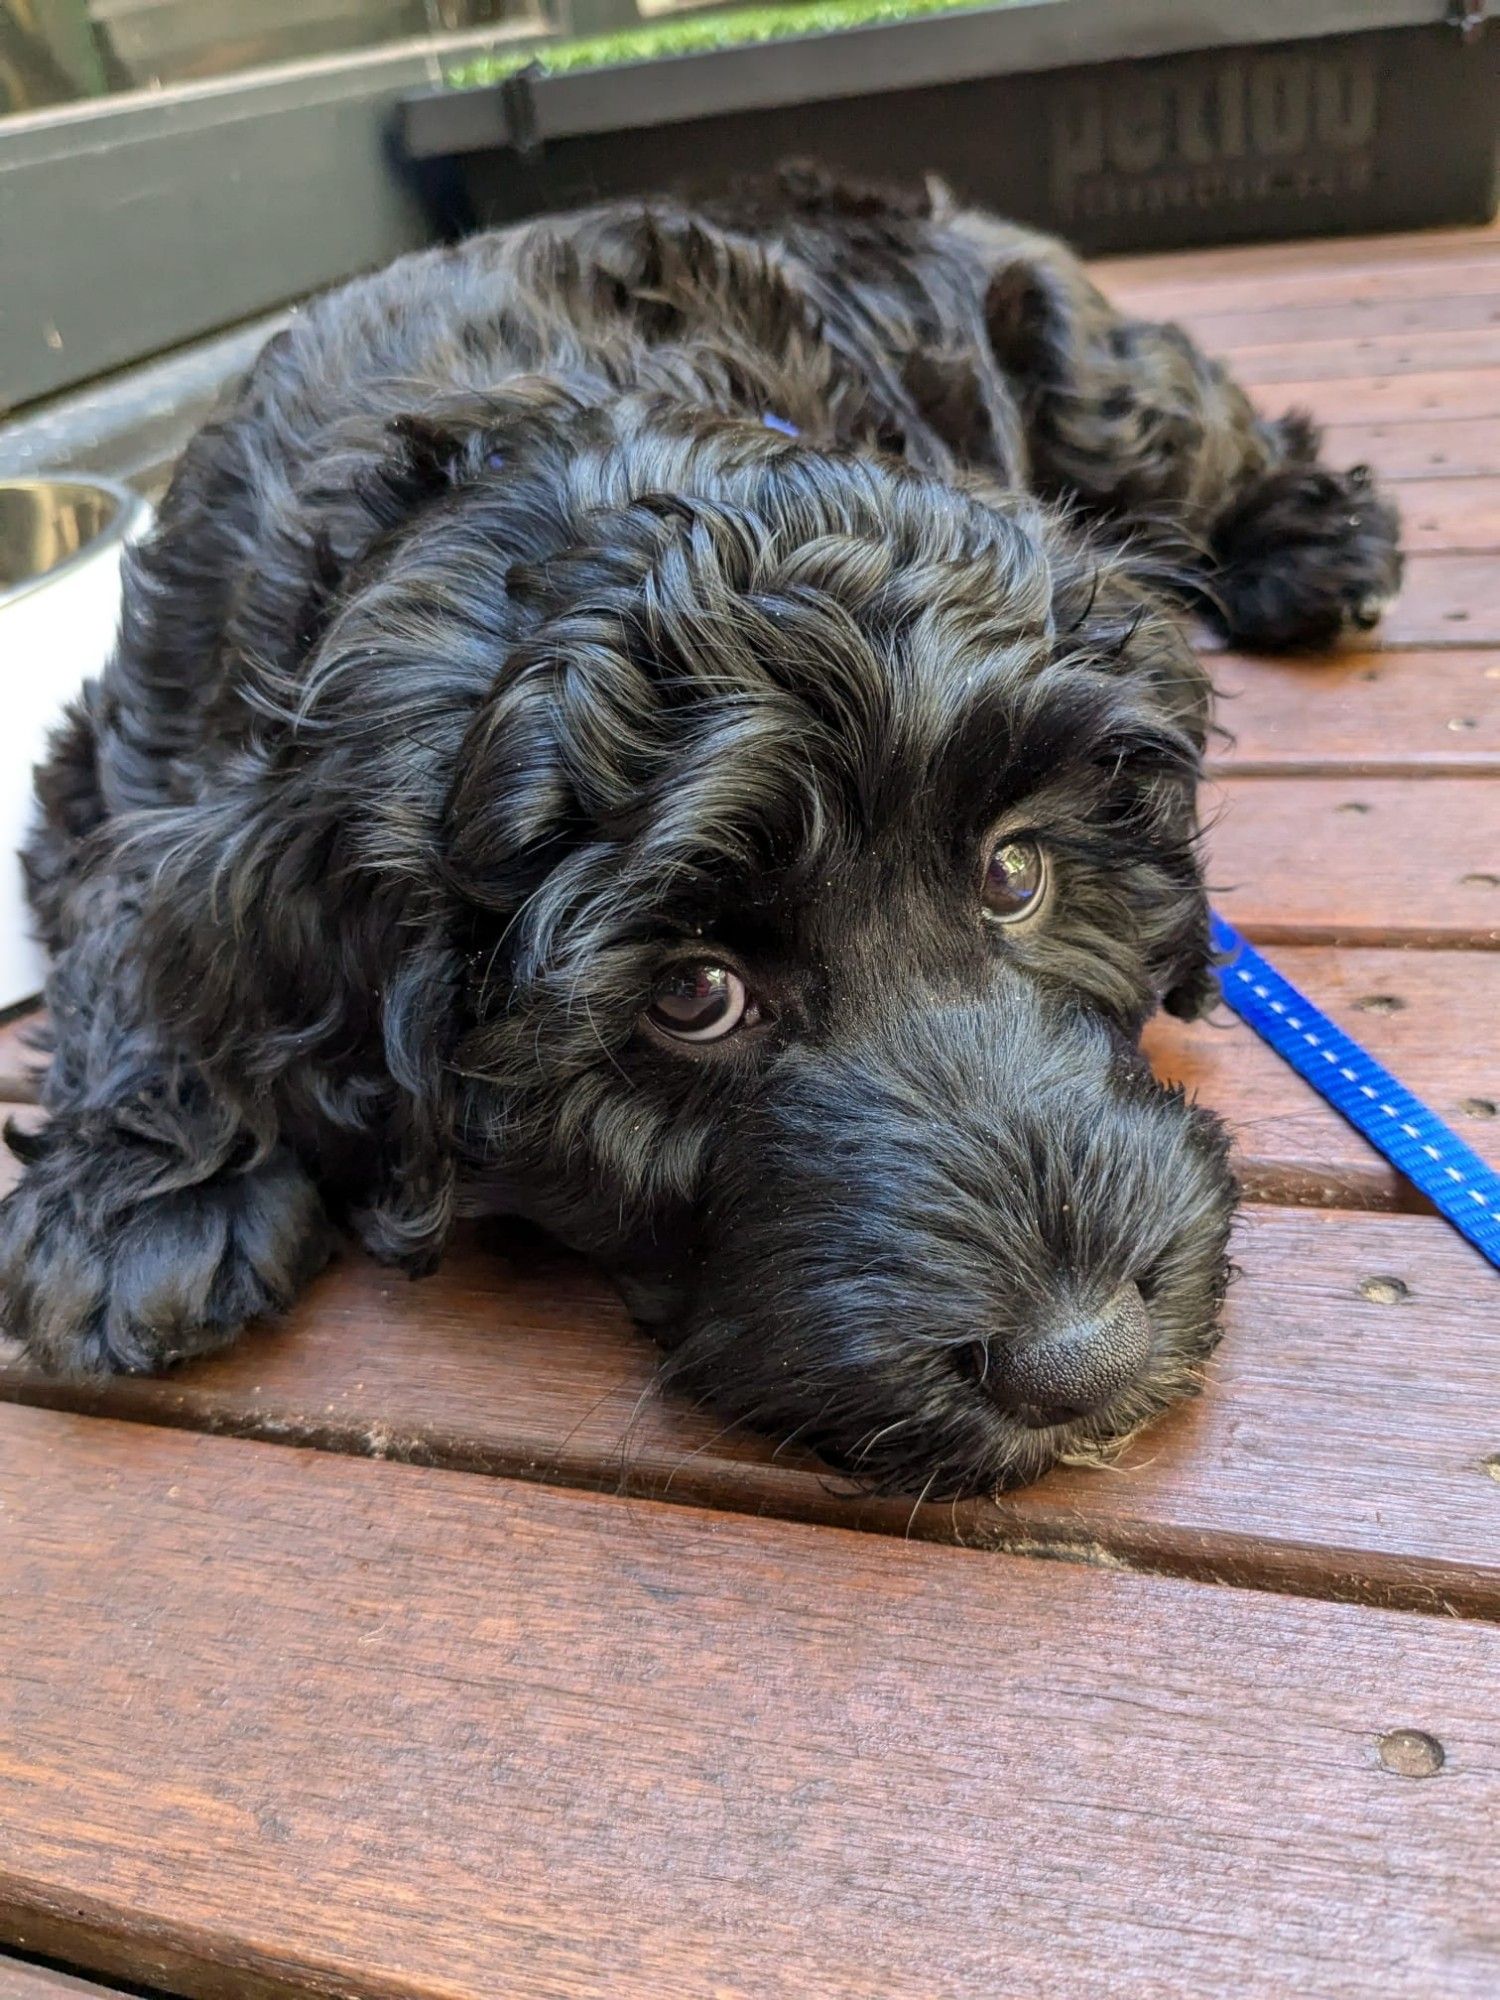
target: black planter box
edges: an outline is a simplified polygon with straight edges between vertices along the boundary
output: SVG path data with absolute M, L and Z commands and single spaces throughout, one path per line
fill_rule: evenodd
M 812 157 L 865 178 L 913 178 L 936 169 L 965 197 L 1061 234 L 1089 253 L 1486 221 L 1495 213 L 1500 28 L 1484 22 L 1485 0 L 1037 0 L 554 77 L 532 71 L 489 87 L 427 91 L 404 101 L 401 138 L 442 227 L 452 230 L 512 220 L 612 196 L 680 187 L 710 191 L 790 157 Z

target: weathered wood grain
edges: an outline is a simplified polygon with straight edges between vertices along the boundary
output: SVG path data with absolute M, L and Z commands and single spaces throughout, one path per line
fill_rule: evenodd
M 120 2000 L 120 1988 L 116 1986 L 96 1986 L 93 1980 L 81 1980 L 69 1972 L 54 1972 L 50 1966 L 33 1966 L 20 1958 L 0 1957 L 0 2000 L 110 2000 L 110 1993 Z
M 413 1285 L 351 1254 L 314 1287 L 285 1324 L 249 1335 L 238 1349 L 157 1380 L 58 1382 L 0 1368 L 0 1398 L 74 1412 L 318 1446 L 334 1450 L 1013 1550 L 1068 1548 L 1153 1569 L 1336 1598 L 1500 1617 L 1500 1494 L 1485 1464 L 1500 1455 L 1500 1419 L 1491 1390 L 1500 1361 L 1495 1274 L 1437 1218 L 1249 1207 L 1239 1222 L 1226 1334 L 1203 1395 L 1145 1432 L 1116 1467 L 1069 1469 L 996 1502 L 924 1507 L 856 1496 L 807 1455 L 741 1434 L 652 1391 L 656 1355 L 603 1281 L 560 1251 L 504 1231 L 460 1244 L 437 1277 Z M 1400 1288 L 1396 1304 L 1383 1303 L 1388 1280 Z
M 1346 771 L 1374 775 L 1459 775 L 1500 770 L 1500 656 L 1485 650 L 1358 650 L 1350 647 L 1329 657 L 1266 659 L 1221 653 L 1209 660 L 1219 699 L 1215 716 L 1231 740 L 1210 745 L 1215 768 L 1245 774 Z
M 1176 316 L 1243 314 L 1251 317 L 1270 309 L 1379 304 L 1469 296 L 1500 297 L 1500 250 L 1478 238 L 1475 255 L 1449 254 L 1434 271 L 1432 258 L 1381 257 L 1377 244 L 1372 255 L 1356 265 L 1280 271 L 1270 286 L 1264 276 L 1200 276 L 1196 261 L 1186 257 L 1175 273 L 1149 278 L 1134 270 L 1135 259 L 1116 262 L 1102 279 L 1112 298 L 1146 314 L 1159 312 Z
M 1478 555 L 1419 553 L 1408 558 L 1401 590 L 1383 617 L 1378 635 L 1386 646 L 1500 646 L 1500 563 L 1492 553 Z M 1399 482 L 1394 490 L 1398 504 L 1403 496 Z
M 1277 416 L 1292 406 L 1309 408 L 1320 423 L 1333 424 L 1447 420 L 1463 421 L 1500 416 L 1500 365 L 1432 371 L 1396 371 L 1257 383 L 1252 398 L 1268 415 Z M 1500 332 L 1495 337 L 1496 358 L 1500 361 Z
M 1277 415 L 1297 398 L 1280 393 L 1270 394 L 1270 385 L 1331 381 L 1347 377 L 1382 377 L 1491 368 L 1500 362 L 1500 328 L 1481 328 L 1442 334 L 1363 335 L 1349 342 L 1279 342 L 1244 350 L 1232 356 L 1233 373 L 1241 383 L 1266 389 L 1265 405 Z
M 1429 297 L 1372 297 L 1317 304 L 1275 303 L 1279 283 L 1267 287 L 1267 301 L 1258 308 L 1183 312 L 1171 309 L 1168 315 L 1183 324 L 1207 351 L 1231 355 L 1264 346 L 1287 344 L 1353 343 L 1365 338 L 1409 337 L 1417 344 L 1429 336 L 1500 329 L 1500 296 L 1490 291 L 1468 296 L 1449 296 L 1439 291 Z
M 1500 550 L 1500 478 L 1404 481 L 1399 497 L 1403 543 L 1408 552 L 1493 553 Z
M 1360 778 L 1353 790 L 1350 777 L 1227 777 L 1208 788 L 1208 875 L 1216 904 L 1228 919 L 1264 942 L 1500 947 L 1500 787 L 1487 778 Z M 1368 808 L 1361 814 L 1343 810 L 1355 800 Z
M 1500 245 L 1491 229 L 1426 240 L 1366 239 L 1341 247 L 1340 258 L 1313 266 L 1301 260 L 1308 246 L 1249 246 L 1245 250 L 1109 260 L 1093 267 L 1097 279 L 1123 309 L 1185 323 L 1210 351 L 1229 353 L 1237 376 L 1248 384 L 1289 385 L 1263 399 L 1275 413 L 1289 401 L 1317 401 L 1310 385 L 1331 379 L 1368 377 L 1374 395 L 1376 383 L 1442 371 L 1491 371 L 1500 365 L 1500 322 L 1486 307 L 1500 301 Z M 1458 413 L 1472 418 L 1486 413 L 1472 404 Z
M 1081 1542 L 1126 1560 L 1281 1589 L 1303 1589 L 1495 1616 L 1500 1610 L 1500 1498 L 1495 1488 L 1500 1428 L 1493 1392 L 1500 1364 L 1500 1279 L 1453 1231 L 1434 1218 L 1249 1209 L 1235 1248 L 1243 1275 L 1231 1296 L 1226 1337 L 1204 1397 L 1171 1413 L 1139 1439 L 1115 1471 L 1065 1470 L 991 1511 L 1005 1516 L 996 1539 L 1015 1548 L 1029 1520 L 1040 1544 Z
M 1334 423 L 1325 428 L 1323 454 L 1328 462 L 1341 467 L 1361 462 L 1370 466 L 1381 479 L 1398 484 L 1418 479 L 1492 476 L 1500 460 L 1500 419 L 1484 418 L 1469 422 L 1415 420 L 1391 423 Z
M 174 1991 L 530 1999 L 576 1994 L 754 2000 L 770 1993 L 887 2000 L 892 1993 L 1078 1995 L 1487 1996 L 1500 1970 L 1490 1888 L 1500 1852 L 1500 1632 L 1482 1624 L 1415 1618 L 609 1500 L 11 1409 L 2 1413 L 0 1752 L 0 1929 L 41 1931 L 107 1970 L 136 1939 L 166 1959 Z
M 1091 268 L 1099 284 L 1163 284 L 1174 288 L 1186 284 L 1264 279 L 1273 274 L 1277 285 L 1304 272 L 1369 274 L 1405 264 L 1447 265 L 1500 258 L 1500 224 L 1326 239 L 1308 239 L 1123 255 L 1095 260 Z
M 0 2000 L 110 2000 L 111 1995 L 120 2000 L 120 1989 L 113 1987 L 107 1989 L 89 1980 L 10 1957 L 0 1955 Z

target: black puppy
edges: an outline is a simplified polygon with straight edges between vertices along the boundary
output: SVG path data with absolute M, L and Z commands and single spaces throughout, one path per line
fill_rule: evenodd
M 1169 581 L 1249 644 L 1319 642 L 1373 618 L 1398 581 L 1394 518 L 1363 477 L 1320 468 L 1304 421 L 1266 422 L 1177 329 L 1119 319 L 1061 247 L 944 201 L 846 191 L 805 172 L 735 206 L 618 205 L 416 256 L 313 305 L 268 346 L 232 405 L 185 453 L 153 539 L 130 562 L 118 656 L 73 711 L 40 778 L 41 822 L 26 858 L 39 929 L 54 953 L 49 1122 L 0 1216 L 2 1323 L 46 1367 L 145 1370 L 225 1343 L 254 1316 L 286 1305 L 329 1254 L 335 1221 L 414 1274 L 433 1268 L 457 1215 L 518 1211 L 604 1263 L 674 1356 L 670 1372 L 727 1416 L 800 1437 L 878 1485 L 949 1492 L 993 1486 L 1120 1435 L 1188 1386 L 1214 1339 L 1233 1196 L 1221 1127 L 1149 1078 L 1136 1039 L 1156 1003 L 1191 1016 L 1213 995 L 1194 806 L 1209 689 L 1164 598 Z

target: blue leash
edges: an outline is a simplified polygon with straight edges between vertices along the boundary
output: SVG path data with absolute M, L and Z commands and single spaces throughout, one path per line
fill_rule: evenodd
M 1289 983 L 1234 928 L 1215 914 L 1211 924 L 1215 949 L 1225 960 L 1219 975 L 1224 1001 L 1356 1128 L 1498 1269 L 1500 1265 L 1500 1178 L 1437 1115 Z M 766 412 L 762 425 L 796 439 L 799 429 L 784 418 Z
M 1489 1167 L 1430 1109 L 1276 971 L 1236 930 L 1215 914 L 1211 922 L 1215 948 L 1226 960 L 1219 973 L 1224 1001 L 1377 1148 L 1494 1265 L 1500 1268 L 1500 1175 Z

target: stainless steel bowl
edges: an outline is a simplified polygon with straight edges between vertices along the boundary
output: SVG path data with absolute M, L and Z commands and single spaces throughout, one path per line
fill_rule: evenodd
M 0 610 L 24 593 L 60 583 L 88 561 L 105 556 L 143 528 L 151 513 L 146 503 L 123 486 L 101 478 L 0 479 Z

